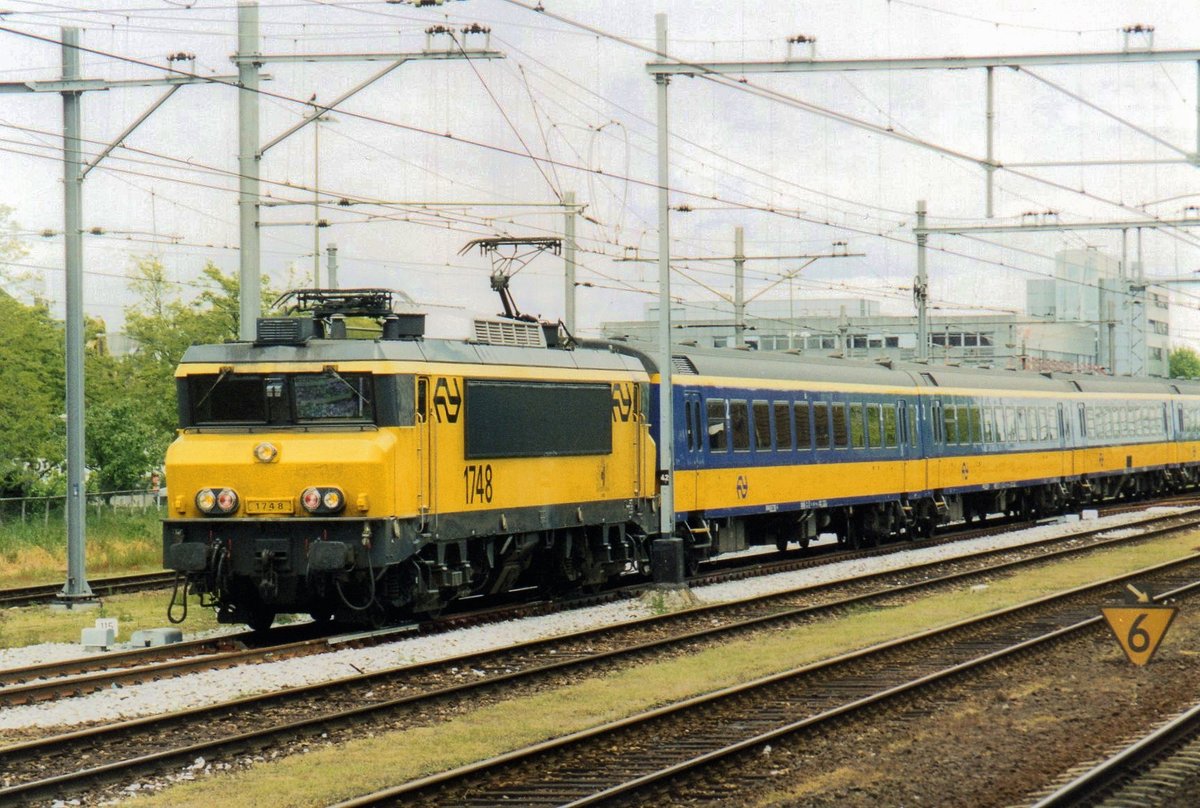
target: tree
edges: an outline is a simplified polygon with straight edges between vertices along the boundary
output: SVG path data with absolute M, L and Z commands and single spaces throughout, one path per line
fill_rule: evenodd
M 145 487 L 150 472 L 160 465 L 166 441 L 143 416 L 144 406 L 126 397 L 120 400 L 110 401 L 105 406 L 90 409 L 87 427 L 87 462 L 95 471 L 89 486 L 102 491 L 127 490 Z
M 65 457 L 65 422 L 64 417 L 65 383 L 63 371 L 65 363 L 63 330 L 52 319 L 44 304 L 26 305 L 0 291 L 0 322 L 5 322 L 6 336 L 0 343 L 0 493 L 12 496 L 27 495 L 43 488 L 47 481 L 60 476 Z
M 139 465 L 141 479 L 160 466 L 177 424 L 174 372 L 187 348 L 195 344 L 219 343 L 238 339 L 240 309 L 238 277 L 224 274 L 210 262 L 201 269 L 200 279 L 206 286 L 191 302 L 184 302 L 172 288 L 161 262 L 150 256 L 137 261 L 131 288 L 139 294 L 140 301 L 126 311 L 126 334 L 139 345 L 133 354 L 122 358 L 115 370 L 109 408 L 115 416 L 95 419 L 97 448 L 94 457 L 103 478 L 122 488 L 136 486 Z M 267 279 L 263 278 L 263 299 L 274 299 Z M 137 450 L 138 441 L 147 448 L 144 458 Z
M 1184 346 L 1172 349 L 1169 355 L 1169 374 L 1171 378 L 1200 379 L 1200 354 L 1191 348 Z
M 11 221 L 12 208 L 0 204 L 0 280 L 10 290 L 23 286 L 31 285 L 35 278 L 41 279 L 30 272 L 13 266 L 12 262 L 16 261 L 28 254 L 28 249 L 16 234 L 17 225 Z

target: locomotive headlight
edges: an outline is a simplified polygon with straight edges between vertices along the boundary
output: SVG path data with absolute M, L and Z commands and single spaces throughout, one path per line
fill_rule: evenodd
M 231 513 L 237 510 L 238 504 L 238 495 L 231 489 L 226 488 L 221 490 L 216 497 L 216 504 L 219 511 L 225 514 Z
M 196 504 L 199 510 L 205 513 L 211 513 L 215 509 L 217 500 L 216 494 L 210 489 L 202 489 L 196 496 Z
M 301 496 L 301 503 L 305 510 L 314 514 L 329 514 L 341 511 L 345 505 L 345 499 L 341 489 L 329 487 L 311 487 L 304 490 Z
M 321 493 L 315 488 L 308 488 L 303 493 L 301 497 L 301 501 L 304 508 L 310 512 L 316 512 L 321 507 Z

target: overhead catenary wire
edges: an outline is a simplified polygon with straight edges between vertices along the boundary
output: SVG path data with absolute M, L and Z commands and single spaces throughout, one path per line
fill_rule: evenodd
M 823 224 L 831 226 L 836 227 L 840 226 L 835 223 L 826 221 L 827 222 L 817 222 L 820 223 L 825 223 Z M 744 205 L 744 208 L 751 209 L 751 205 Z M 582 167 L 575 166 L 575 168 L 580 169 L 585 169 L 588 167 Z M 967 256 L 969 258 L 973 258 L 975 257 Z M 864 230 L 859 232 L 865 232 Z

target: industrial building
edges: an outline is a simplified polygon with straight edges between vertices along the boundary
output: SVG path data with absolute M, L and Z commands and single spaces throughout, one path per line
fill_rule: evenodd
M 934 363 L 1167 377 L 1171 327 L 1168 290 L 1142 281 L 1136 264 L 1123 273 L 1121 262 L 1093 249 L 1077 249 L 1056 253 L 1055 277 L 1026 281 L 1025 311 L 1019 314 L 930 314 L 928 357 Z M 855 298 L 796 299 L 793 295 L 787 299 L 757 299 L 749 304 L 740 330 L 728 305 L 712 301 L 672 305 L 672 321 L 678 342 L 710 347 L 737 347 L 740 341 L 747 349 L 785 351 L 863 359 L 914 359 L 917 355 L 916 317 L 883 314 L 877 301 Z M 604 336 L 652 346 L 657 341 L 658 303 L 648 304 L 644 320 L 603 323 Z

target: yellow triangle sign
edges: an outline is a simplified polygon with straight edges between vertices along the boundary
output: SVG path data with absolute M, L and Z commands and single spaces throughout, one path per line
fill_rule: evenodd
M 1175 607 L 1144 605 L 1101 608 L 1102 614 L 1127 657 L 1133 664 L 1141 666 L 1147 664 L 1159 646 L 1177 611 Z

